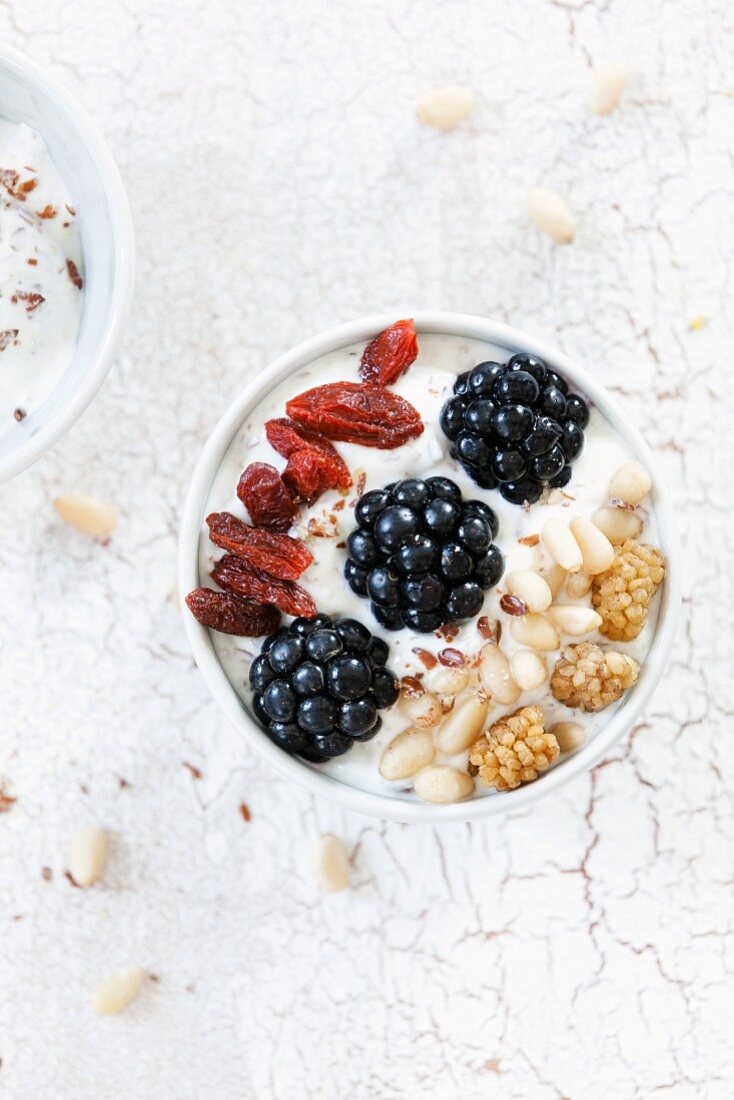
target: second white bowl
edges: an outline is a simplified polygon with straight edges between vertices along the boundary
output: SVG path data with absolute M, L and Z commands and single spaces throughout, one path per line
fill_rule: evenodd
M 0 116 L 15 122 L 24 122 L 42 136 L 77 209 L 84 264 L 85 283 L 80 327 L 74 358 L 49 397 L 18 424 L 0 436 L 0 484 L 28 466 L 65 433 L 85 409 L 106 376 L 119 349 L 130 310 L 134 284 L 134 237 L 129 207 L 117 167 L 103 139 L 82 106 L 63 87 L 26 56 L 8 46 L 0 45 Z

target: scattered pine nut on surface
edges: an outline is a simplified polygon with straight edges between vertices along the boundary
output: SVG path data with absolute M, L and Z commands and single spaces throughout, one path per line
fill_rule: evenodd
M 473 94 L 467 89 L 456 85 L 437 88 L 425 94 L 419 99 L 416 109 L 417 117 L 421 123 L 443 130 L 451 130 L 470 115 L 473 108 L 474 100 Z
M 69 870 L 76 884 L 81 887 L 87 887 L 98 881 L 104 870 L 106 847 L 106 838 L 103 830 L 95 826 L 83 826 L 76 831 L 71 841 L 69 861 Z
M 120 1012 L 137 995 L 145 976 L 145 971 L 137 965 L 129 965 L 110 974 L 98 984 L 91 994 L 92 1007 L 99 1015 L 111 1015 Z
M 611 499 L 618 499 L 630 504 L 636 505 L 649 493 L 652 485 L 650 474 L 642 464 L 637 462 L 630 462 L 624 464 L 617 469 L 610 482 L 609 493 Z
M 313 851 L 312 862 L 314 874 L 320 885 L 329 892 L 335 892 L 344 889 L 348 884 L 350 872 L 348 857 L 343 843 L 335 834 L 327 833 L 321 836 L 317 842 Z
M 589 97 L 591 110 L 594 114 L 602 116 L 611 113 L 618 103 L 623 91 L 627 84 L 629 75 L 627 68 L 622 62 L 610 60 L 601 64 L 595 68 L 592 77 Z
M 529 215 L 539 229 L 546 233 L 559 243 L 569 243 L 573 241 L 575 234 L 575 222 L 569 206 L 560 195 L 549 189 L 535 187 L 528 191 L 526 197 L 526 207 Z
M 66 494 L 57 497 L 53 502 L 54 507 L 63 521 L 79 531 L 92 537 L 103 539 L 109 537 L 117 527 L 119 518 L 116 507 L 84 494 Z

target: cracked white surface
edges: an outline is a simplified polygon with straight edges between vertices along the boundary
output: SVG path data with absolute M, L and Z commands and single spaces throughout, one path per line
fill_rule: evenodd
M 16 801 L 0 821 L 0 1096 L 103 1100 L 117 1096 L 290 1100 L 645 1098 L 729 1100 L 734 1090 L 730 1020 L 734 1006 L 731 613 L 731 382 L 733 186 L 732 16 L 726 1 L 553 2 L 377 0 L 348 4 L 199 0 L 6 0 L 0 6 L 0 32 L 59 76 L 92 112 L 109 139 L 128 187 L 137 229 L 140 269 L 136 305 L 118 366 L 88 412 L 56 451 L 0 492 L 0 775 Z M 525 327 L 560 344 L 609 383 L 647 435 L 677 491 L 688 581 L 684 621 L 671 668 L 633 737 L 612 758 L 533 810 L 488 825 L 414 828 L 365 821 L 313 801 L 266 770 L 226 727 L 191 662 L 171 593 L 179 504 L 198 450 L 231 396 L 276 353 L 339 319 L 410 305 L 482 313 Z M 106 549 L 59 525 L 49 501 L 61 491 L 87 491 L 119 503 L 123 522 Z M 73 889 L 63 876 L 66 845 L 76 823 L 98 821 L 113 833 L 105 881 L 88 892 Z M 456 80 L 477 89 L 477 108 L 464 128 L 440 135 L 415 124 L 414 100 L 429 87 Z M 539 182 L 566 194 L 579 222 L 576 243 L 559 249 L 528 224 L 521 205 L 525 187 Z M 324 899 L 305 870 L 309 842 L 326 829 L 345 837 L 353 849 L 353 889 Z M 158 976 L 120 1018 L 94 1018 L 87 996 L 102 975 L 132 960 Z M 586 104 L 590 60 L 624 56 L 633 74 L 619 110 L 604 120 L 591 117 Z M 709 317 L 705 329 L 688 331 L 696 314 Z

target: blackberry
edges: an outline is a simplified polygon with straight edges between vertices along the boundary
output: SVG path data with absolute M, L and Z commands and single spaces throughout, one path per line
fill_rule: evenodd
M 498 489 L 506 500 L 519 505 L 536 503 L 546 485 L 556 489 L 565 486 L 571 480 L 571 464 L 582 451 L 589 414 L 587 402 L 580 395 L 570 392 L 567 382 L 535 355 L 517 353 L 505 365 L 485 361 L 457 378 L 451 398 L 444 404 L 440 418 L 441 427 L 450 444 L 450 453 L 482 489 Z M 357 568 L 369 568 L 358 555 L 368 529 L 357 515 L 361 529 L 355 543 L 357 555 L 350 554 L 350 571 L 358 582 Z M 350 586 L 357 592 L 359 587 L 350 580 Z
M 295 618 L 291 624 L 263 641 L 261 651 L 250 666 L 249 682 L 252 693 L 252 710 L 272 741 L 285 751 L 319 764 L 346 752 L 355 741 L 365 741 L 375 736 L 381 725 L 379 710 L 394 705 L 399 695 L 399 682 L 387 666 L 389 647 L 383 639 L 375 636 L 358 620 L 319 615 L 314 619 Z
M 500 528 L 494 509 L 480 500 L 464 500 L 458 486 L 448 478 L 436 476 L 422 480 L 411 478 L 362 495 L 355 508 L 356 527 L 349 536 L 344 576 L 353 592 L 369 599 L 376 621 L 387 630 L 407 629 L 422 633 L 434 632 L 445 624 L 462 622 L 480 613 L 486 589 L 498 584 L 504 568 L 502 556 L 494 542 Z M 483 364 L 476 390 L 494 385 L 504 369 L 493 363 Z M 378 558 L 367 565 L 364 546 L 368 546 L 370 558 L 375 548 Z M 522 473 L 532 459 L 522 456 Z M 372 690 L 380 703 L 379 693 L 374 681 Z M 534 386 L 539 383 L 528 374 Z

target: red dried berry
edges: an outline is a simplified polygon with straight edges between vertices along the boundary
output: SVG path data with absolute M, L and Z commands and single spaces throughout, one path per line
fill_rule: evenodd
M 269 420 L 265 426 L 267 438 L 274 449 L 284 457 L 289 458 L 302 451 L 306 450 L 320 456 L 321 472 L 319 478 L 320 485 L 319 493 L 332 488 L 348 489 L 353 483 L 348 467 L 330 441 L 296 424 L 287 418 Z
M 361 383 L 337 382 L 313 388 L 287 402 L 286 409 L 289 416 L 299 424 L 316 431 L 330 439 L 360 444 L 380 449 L 393 449 L 422 434 L 424 426 L 418 411 L 400 396 L 377 385 Z
M 187 595 L 186 604 L 198 622 L 205 626 L 220 632 L 240 636 L 258 637 L 272 633 L 277 629 L 280 619 L 280 615 L 276 607 L 252 603 L 228 592 L 217 592 L 211 589 L 197 588 Z
M 300 586 L 292 581 L 284 580 L 269 575 L 251 566 L 241 558 L 231 555 L 227 555 L 214 565 L 212 577 L 221 588 L 259 603 L 272 604 L 291 615 L 312 618 L 317 614 L 316 606 L 308 593 Z
M 415 360 L 418 354 L 418 345 L 413 319 L 399 320 L 382 332 L 369 343 L 363 352 L 360 368 L 360 375 L 363 381 L 384 386 L 391 385 L 406 371 Z
M 242 558 L 256 568 L 282 579 L 297 580 L 313 561 L 313 556 L 304 543 L 287 535 L 254 528 L 228 512 L 213 513 L 206 518 L 211 540 L 216 545 Z
M 241 475 L 237 488 L 237 495 L 244 504 L 255 527 L 264 527 L 281 532 L 287 531 L 291 525 L 296 514 L 297 510 L 278 471 L 269 464 L 256 462 L 249 465 Z
M 316 451 L 302 450 L 291 455 L 283 472 L 282 477 L 294 501 L 298 503 L 302 502 L 313 503 L 328 486 L 323 484 L 323 458 Z

